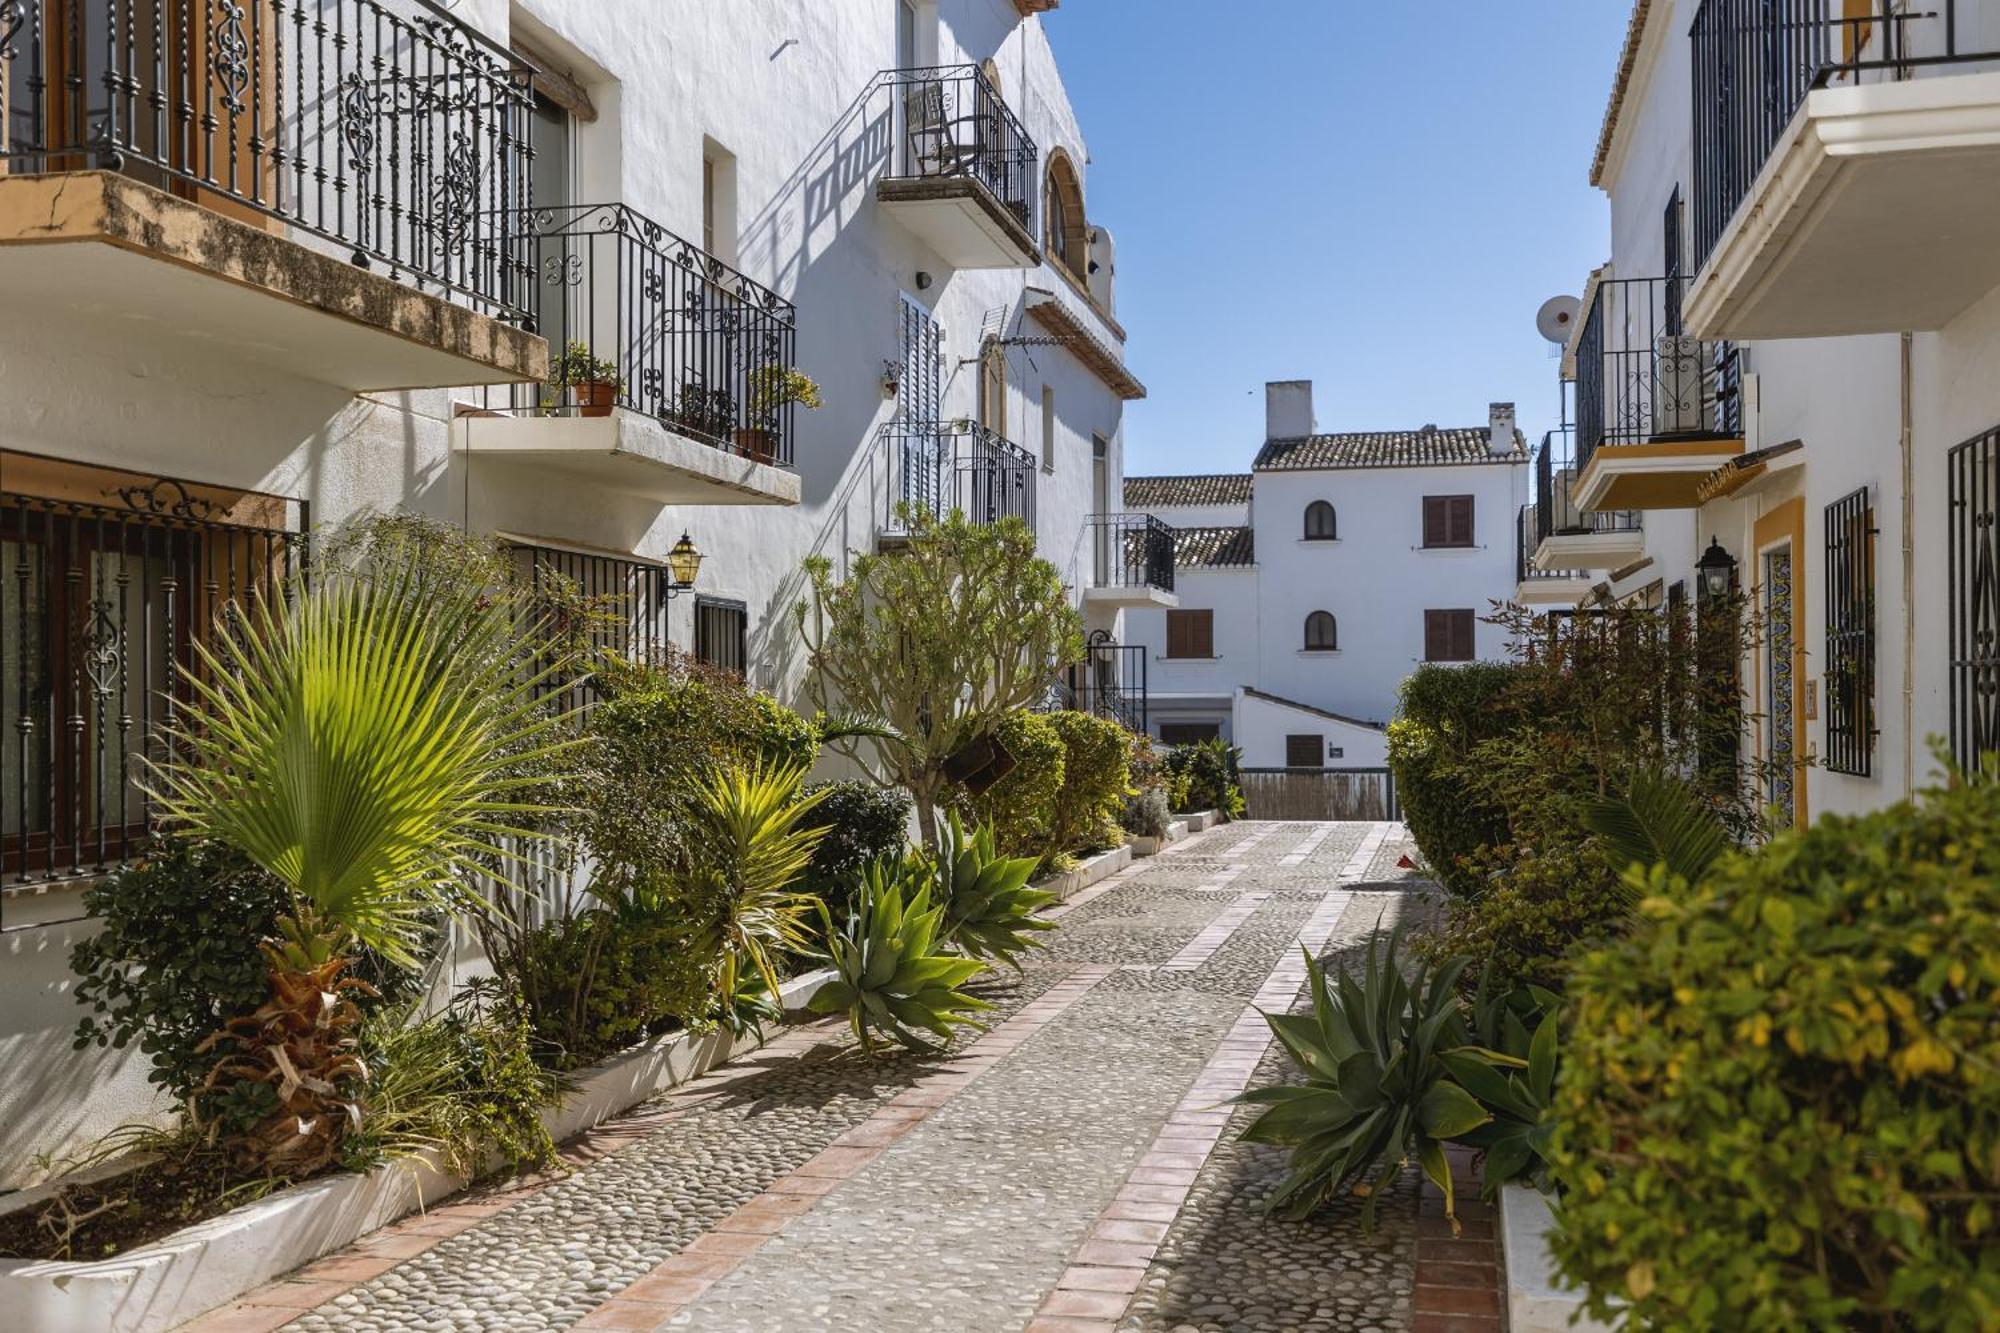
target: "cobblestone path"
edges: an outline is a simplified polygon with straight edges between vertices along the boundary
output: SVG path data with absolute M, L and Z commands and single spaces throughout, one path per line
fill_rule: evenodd
M 1061 910 L 1047 950 L 986 987 L 995 1028 L 943 1058 L 857 1058 L 838 1024 L 793 1029 L 750 1058 L 644 1106 L 570 1148 L 569 1170 L 464 1197 L 184 1326 L 196 1333 L 248 1333 L 285 1326 L 317 1333 L 625 1328 L 784 1333 L 807 1330 L 1074 1333 L 1420 1329 L 1412 1298 L 1419 1205 L 1412 1182 L 1387 1199 L 1371 1237 L 1339 1209 L 1302 1224 L 1268 1219 L 1260 1209 L 1284 1173 L 1284 1153 L 1235 1142 L 1252 1111 L 1223 1104 L 1237 1090 L 1287 1077 L 1288 1065 L 1252 1007 L 1297 1006 L 1304 972 L 1300 946 L 1326 958 L 1359 949 L 1374 932 L 1428 912 L 1429 885 L 1397 864 L 1411 850 L 1399 825 L 1238 823 L 1197 835 L 1081 894 Z

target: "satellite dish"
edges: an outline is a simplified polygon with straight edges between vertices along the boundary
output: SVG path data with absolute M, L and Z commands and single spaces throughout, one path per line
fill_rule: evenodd
M 1546 340 L 1559 346 L 1567 344 L 1580 310 L 1580 300 L 1574 296 L 1561 295 L 1548 299 L 1540 308 L 1536 318 L 1537 329 Z

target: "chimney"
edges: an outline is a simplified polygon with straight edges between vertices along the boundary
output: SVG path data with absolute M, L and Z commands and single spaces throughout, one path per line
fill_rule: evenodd
M 1516 405 L 1510 402 L 1489 404 L 1489 450 L 1494 456 L 1514 453 L 1517 447 L 1516 432 Z
M 1313 435 L 1316 431 L 1312 400 L 1312 383 L 1308 380 L 1267 382 L 1267 440 L 1293 439 Z

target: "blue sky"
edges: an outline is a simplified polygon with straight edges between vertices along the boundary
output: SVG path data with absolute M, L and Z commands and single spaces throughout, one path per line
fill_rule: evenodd
M 1127 357 L 1151 396 L 1127 407 L 1127 473 L 1245 470 L 1261 437 L 1264 381 L 1310 377 L 1322 430 L 1484 424 L 1489 401 L 1515 399 L 1532 440 L 1555 422 L 1556 368 L 1532 323 L 1543 298 L 1577 290 L 1608 249 L 1605 202 L 1586 177 L 1629 8 L 1622 0 L 1447 0 L 1440 6 L 1384 0 L 1071 0 L 1044 17 L 1092 153 L 1087 185 L 1090 220 L 1113 229 L 1119 245 L 1119 316 L 1131 335 Z

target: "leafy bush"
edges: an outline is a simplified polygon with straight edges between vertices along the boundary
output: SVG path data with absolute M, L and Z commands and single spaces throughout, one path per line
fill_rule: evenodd
M 865 781 L 844 781 L 808 786 L 804 794 L 819 800 L 811 822 L 827 829 L 798 888 L 828 902 L 838 919 L 850 905 L 862 872 L 871 861 L 900 854 L 907 841 L 911 803 L 908 793 Z
M 1635 931 L 1580 960 L 1569 981 L 1567 1049 L 1557 1091 L 1554 1175 L 1566 1191 L 1555 1255 L 1603 1318 L 1620 1302 L 1635 1326 L 1784 1328 L 1872 1326 L 1981 1330 L 2000 1324 L 2000 1237 L 1993 1206 L 2000 1189 L 2000 1020 L 2000 788 L 1979 780 L 1860 818 L 1826 817 L 1806 833 L 1783 833 L 1756 855 L 1728 855 L 1694 888 L 1658 868 L 1629 876 L 1643 898 Z
M 918 1034 L 921 1029 L 947 1045 L 959 1026 L 982 1026 L 971 1016 L 992 1006 L 959 988 L 988 967 L 984 962 L 942 953 L 943 908 L 932 905 L 930 869 L 919 859 L 880 860 L 866 869 L 860 899 L 845 921 L 837 925 L 823 902 L 818 905 L 826 948 L 825 959 L 838 975 L 815 991 L 807 1006 L 816 1014 L 846 1013 L 863 1050 L 875 1050 L 877 1030 L 907 1048 L 922 1052 L 937 1048 Z
M 671 906 L 654 911 L 634 907 L 622 912 L 596 906 L 518 932 L 492 960 L 508 984 L 518 989 L 535 1039 L 538 1059 L 554 1068 L 577 1068 L 674 1027 L 698 1030 L 713 1020 L 718 1004 L 722 950 L 718 934 Z
M 971 957 L 1012 963 L 1018 954 L 1039 946 L 1034 934 L 1054 929 L 1054 924 L 1034 916 L 1039 909 L 1055 901 L 1055 894 L 1026 887 L 1038 864 L 1035 858 L 1003 858 L 998 854 L 990 825 L 969 832 L 953 812 L 943 833 L 935 865 L 937 891 L 934 898 L 945 907 L 943 939 Z
M 1481 851 L 1509 841 L 1510 827 L 1506 809 L 1496 800 L 1474 800 L 1468 790 L 1475 750 L 1481 741 L 1504 735 L 1521 722 L 1506 702 L 1518 672 L 1511 665 L 1477 662 L 1460 666 L 1422 665 L 1402 682 L 1399 717 L 1388 728 L 1388 754 L 1403 819 L 1443 888 L 1456 897 L 1477 898 L 1487 890 L 1486 877 L 1474 866 Z
M 1064 745 L 1063 780 L 1050 812 L 1045 850 L 1049 855 L 1083 851 L 1123 842 L 1117 820 L 1130 787 L 1128 764 L 1129 748 L 1128 733 L 1117 722 L 1076 711 L 1064 711 L 1048 714 L 1048 722 Z
M 1493 1119 L 1459 1138 L 1485 1154 L 1483 1177 L 1486 1194 L 1493 1195 L 1504 1185 L 1519 1180 L 1539 1189 L 1548 1188 L 1548 1160 L 1554 1127 L 1551 1111 L 1558 1066 L 1558 996 L 1544 987 L 1524 986 L 1505 993 L 1482 987 L 1471 1008 L 1471 1037 L 1479 1052 L 1450 1052 L 1442 1058 Z
M 1039 855 L 1048 842 L 1050 822 L 1064 782 L 1065 741 L 1047 715 L 1019 710 L 1007 714 L 998 725 L 997 739 L 1014 760 L 1014 767 L 988 790 L 977 795 L 961 793 L 954 804 L 965 819 L 994 828 L 999 848 L 1009 856 Z
M 1562 991 L 1574 953 L 1623 929 L 1629 921 L 1632 900 L 1596 843 L 1551 837 L 1526 850 L 1505 843 L 1467 859 L 1466 865 L 1479 873 L 1494 865 L 1491 887 L 1477 900 L 1457 899 L 1448 904 L 1443 922 L 1418 947 L 1432 958 L 1466 957 L 1480 961 L 1479 977 L 1487 986 L 1502 989 L 1531 985 Z
M 1165 836 L 1172 820 L 1166 791 L 1159 786 L 1140 790 L 1127 797 L 1121 817 L 1121 825 L 1131 836 L 1159 839 Z
M 1245 808 L 1240 788 L 1241 751 L 1218 737 L 1194 744 L 1177 746 L 1167 752 L 1164 765 L 1170 780 L 1181 779 L 1179 799 L 1171 804 L 1174 813 L 1219 810 L 1228 818 L 1239 818 Z

